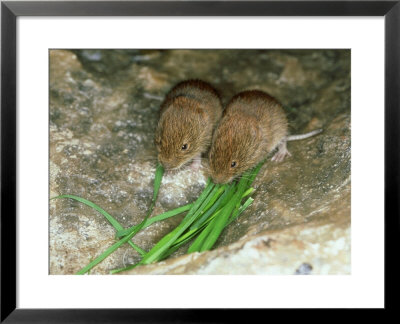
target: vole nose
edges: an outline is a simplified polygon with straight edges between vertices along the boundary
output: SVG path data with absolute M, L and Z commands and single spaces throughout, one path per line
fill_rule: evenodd
M 169 170 L 174 168 L 174 165 L 172 164 L 170 160 L 166 159 L 165 157 L 159 156 L 158 155 L 158 159 L 159 161 L 166 170 Z
M 172 169 L 171 163 L 170 165 L 169 163 L 164 161 L 160 161 L 160 162 L 164 168 L 165 169 L 167 170 Z
M 226 177 L 224 177 L 220 175 L 214 175 L 213 174 L 212 179 L 215 184 L 223 184 L 227 182 L 225 178 Z

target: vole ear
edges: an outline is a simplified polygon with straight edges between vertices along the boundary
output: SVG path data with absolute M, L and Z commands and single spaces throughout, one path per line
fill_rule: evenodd
M 197 114 L 198 114 L 202 117 L 206 116 L 205 115 L 204 109 L 203 109 L 200 107 L 196 107 L 192 110 Z
M 260 140 L 261 138 L 261 130 L 258 122 L 254 117 L 254 120 L 251 120 L 248 124 L 248 128 L 249 126 L 250 133 L 253 139 Z
M 173 104 L 180 107 L 185 110 L 193 112 L 197 114 L 201 117 L 205 117 L 206 116 L 205 112 L 206 108 L 202 103 L 192 98 L 184 96 L 178 96 L 173 98 Z
M 206 107 L 202 106 L 204 105 L 200 103 L 201 104 L 197 104 L 194 106 L 192 106 L 192 110 L 196 115 L 198 118 L 198 119 L 202 125 L 206 125 L 210 122 L 208 113 L 207 115 L 206 112 Z

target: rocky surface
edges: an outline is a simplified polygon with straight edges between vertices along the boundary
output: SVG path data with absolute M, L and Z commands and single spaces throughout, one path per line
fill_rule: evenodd
M 125 274 L 350 274 L 350 157 L 351 143 L 350 132 L 350 50 L 159 50 L 84 50 L 80 51 L 52 50 L 50 54 L 50 196 L 73 194 L 93 201 L 112 215 L 125 227 L 140 223 L 151 201 L 156 158 L 153 136 L 159 106 L 164 95 L 175 83 L 185 79 L 198 78 L 208 81 L 220 90 L 224 103 L 237 92 L 246 89 L 260 89 L 268 92 L 282 102 L 287 113 L 292 135 L 323 127 L 324 133 L 312 138 L 289 143 L 288 148 L 293 156 L 278 164 L 270 162 L 265 164 L 255 182 L 254 203 L 223 232 L 213 251 L 185 255 L 184 247 L 162 263 L 139 267 Z M 101 214 L 86 206 L 70 199 L 50 200 L 50 274 L 74 274 L 115 242 L 115 230 Z M 194 174 L 190 168 L 174 174 L 164 175 L 158 200 L 153 215 L 158 214 L 195 200 L 205 185 L 206 177 L 204 171 Z M 147 251 L 163 236 L 180 223 L 181 215 L 162 222 L 156 223 L 139 233 L 133 241 Z M 139 254 L 126 244 L 93 269 L 89 274 L 106 274 L 111 270 L 139 261 Z

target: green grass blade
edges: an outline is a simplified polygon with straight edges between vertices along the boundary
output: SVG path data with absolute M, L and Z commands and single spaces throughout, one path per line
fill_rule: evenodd
M 180 207 L 166 212 L 153 217 L 147 220 L 144 225 L 143 228 L 145 228 L 149 226 L 155 222 L 164 220 L 171 217 L 175 216 L 189 210 L 193 205 L 193 203 Z M 138 225 L 135 225 L 129 228 L 121 230 L 116 233 L 116 237 L 122 237 L 128 235 L 138 227 Z
M 62 195 L 51 198 L 51 200 L 53 199 L 64 198 L 68 198 L 73 199 L 87 205 L 88 206 L 94 209 L 99 212 L 109 221 L 112 226 L 118 230 L 119 230 L 123 229 L 122 225 L 119 224 L 119 222 L 103 209 L 94 203 L 90 201 L 75 195 L 65 194 L 66 195 Z
M 122 245 L 130 240 L 137 233 L 133 231 L 130 235 L 126 236 L 122 239 L 115 243 L 99 256 L 98 257 L 76 273 L 78 275 L 83 275 L 111 254 Z
M 149 209 L 145 218 L 146 221 L 149 216 L 150 216 L 154 208 L 158 194 L 162 179 L 164 173 L 164 169 L 161 164 L 159 164 L 156 169 L 155 177 L 154 182 L 153 194 L 153 198 Z M 143 225 L 145 224 L 142 221 Z
M 205 205 L 204 211 L 206 211 L 211 207 L 212 207 L 215 202 L 220 196 L 220 195 L 224 193 L 226 186 L 226 185 L 219 186 L 218 184 L 214 187 L 218 189 L 211 200 L 210 201 L 207 205 L 206 207 Z
M 77 274 L 83 274 L 85 273 L 103 260 L 117 249 L 123 244 L 129 241 L 137 232 L 141 230 L 143 226 L 152 212 L 157 198 L 162 178 L 164 172 L 164 168 L 160 165 L 158 165 L 156 171 L 154 183 L 153 197 L 151 205 L 143 221 L 138 225 L 136 229 L 131 232 L 130 234 L 114 244 L 93 261 L 88 264 L 87 266 L 80 270 Z
M 190 234 L 190 238 L 194 236 L 203 228 L 204 228 L 200 234 L 188 249 L 187 253 L 191 253 L 193 252 L 200 251 L 201 246 L 213 227 L 215 226 L 215 222 L 209 223 L 216 217 L 220 214 L 223 208 L 220 208 L 212 215 L 202 224 L 196 228 L 192 229 L 194 223 L 190 229 L 193 231 L 188 232 L 186 235 Z M 229 224 L 236 218 L 251 204 L 253 200 L 252 198 L 248 198 L 245 204 L 241 206 L 237 213 L 235 213 L 235 218 L 230 218 L 227 225 Z M 251 194 L 255 190 L 252 188 L 250 188 L 246 191 L 245 191 L 241 198 L 242 199 Z M 185 235 L 181 236 L 177 241 L 178 243 L 179 240 L 186 239 Z M 225 197 L 220 197 L 221 201 Z M 228 194 L 227 190 L 224 194 Z M 234 189 L 234 186 L 229 189 Z
M 106 218 L 117 231 L 123 230 L 122 226 L 119 222 L 103 209 L 94 203 L 86 199 L 82 198 L 78 196 L 66 194 L 51 198 L 52 199 L 65 198 L 69 198 L 80 202 L 94 209 L 99 212 L 104 216 L 106 217 Z M 129 244 L 142 256 L 148 253 L 135 244 L 129 240 Z
M 188 231 L 184 232 L 173 244 L 172 246 L 174 246 L 178 244 L 181 244 L 182 241 L 186 242 L 191 239 L 195 236 L 213 219 L 215 214 L 217 214 L 218 213 L 214 213 L 212 216 L 207 219 L 198 227 L 193 229 L 189 228 Z
M 255 167 L 249 171 L 248 170 L 248 174 L 249 180 L 247 185 L 250 186 L 252 186 L 251 185 L 255 179 L 266 160 L 264 160 L 261 162 Z
M 188 253 L 199 251 L 203 251 L 211 249 L 213 245 L 218 238 L 223 229 L 239 216 L 255 199 L 249 198 L 245 202 L 241 207 L 237 206 L 233 208 L 233 212 L 229 213 L 229 209 L 225 210 L 224 213 L 229 216 L 232 213 L 232 215 L 227 222 L 221 218 L 225 216 L 220 216 L 220 218 L 215 218 L 202 232 L 198 237 L 191 247 L 189 248 Z M 213 234 L 215 237 L 214 239 Z
M 254 199 L 250 197 L 246 200 L 246 202 L 236 210 L 234 212 L 229 220 L 227 225 L 228 225 L 234 221 L 239 215 L 253 203 Z
M 212 223 L 211 229 L 208 235 L 201 246 L 200 251 L 210 250 L 218 238 L 220 234 L 225 226 L 230 215 L 235 206 L 235 204 L 231 203 L 229 203 L 221 212 L 219 216 L 214 219 Z
M 192 208 L 185 217 L 179 226 L 174 230 L 168 234 L 155 245 L 143 258 L 140 262 L 140 264 L 148 264 L 153 262 L 157 260 L 174 242 L 192 223 L 196 218 L 202 209 L 209 201 L 212 198 L 210 194 L 214 186 L 211 182 L 203 192 Z
M 252 194 L 255 190 L 255 189 L 251 187 L 245 191 L 242 196 L 242 198 L 246 197 Z
M 204 190 L 198 198 L 193 204 L 188 213 L 182 221 L 181 224 L 172 231 L 163 237 L 143 258 L 139 263 L 128 266 L 128 267 L 116 269 L 110 271 L 111 274 L 115 274 L 124 271 L 130 270 L 138 266 L 143 264 L 147 264 L 151 263 L 160 259 L 174 242 L 179 235 L 191 224 L 196 217 L 197 213 L 202 206 L 204 206 L 210 201 L 211 197 L 210 193 L 214 187 L 214 184 L 209 179 Z
M 211 249 L 214 244 L 218 238 L 220 234 L 225 227 L 231 214 L 235 208 L 241 200 L 244 192 L 248 189 L 248 176 L 247 171 L 239 182 L 237 186 L 237 190 L 232 198 L 223 208 L 220 214 L 213 222 L 213 226 L 209 233 L 207 237 L 204 241 L 199 251 L 203 251 Z
M 227 196 L 229 198 L 231 192 L 233 192 L 234 187 L 230 186 L 232 187 L 228 187 L 224 188 L 225 190 L 222 195 L 218 197 L 218 200 L 214 201 L 214 203 L 210 209 L 191 225 L 190 230 L 193 230 L 199 228 L 204 222 L 215 210 L 221 206 L 223 206 L 223 202 L 226 201 Z
M 204 243 L 205 240 L 215 225 L 215 219 L 217 218 L 213 218 L 208 224 L 202 231 L 191 245 L 188 250 L 187 253 L 200 252 L 201 248 Z
M 235 183 L 231 183 L 231 184 L 227 186 L 226 191 L 228 192 L 224 200 L 222 200 L 221 205 L 222 206 L 226 205 L 231 199 L 235 193 L 237 184 Z

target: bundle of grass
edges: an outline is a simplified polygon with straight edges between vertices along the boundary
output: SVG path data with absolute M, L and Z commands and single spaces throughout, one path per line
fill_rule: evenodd
M 215 184 L 209 179 L 205 188 L 196 201 L 186 205 L 150 218 L 157 198 L 164 170 L 160 164 L 156 170 L 152 202 L 144 220 L 131 228 L 125 229 L 109 214 L 97 205 L 85 199 L 72 195 L 63 195 L 52 198 L 72 198 L 93 208 L 105 216 L 117 231 L 116 236 L 119 240 L 86 266 L 76 273 L 85 274 L 96 265 L 125 243 L 129 243 L 142 257 L 141 261 L 136 264 L 124 268 L 112 270 L 112 274 L 132 269 L 137 266 L 157 262 L 166 258 L 187 242 L 193 240 L 186 253 L 210 250 L 214 245 L 224 228 L 237 218 L 254 200 L 249 196 L 254 190 L 251 186 L 263 163 L 259 163 L 255 168 L 244 173 L 240 179 L 229 184 Z M 187 212 L 180 224 L 172 231 L 166 235 L 147 253 L 135 244 L 131 240 L 138 232 L 156 222 L 175 216 Z M 245 197 L 248 198 L 242 203 Z

